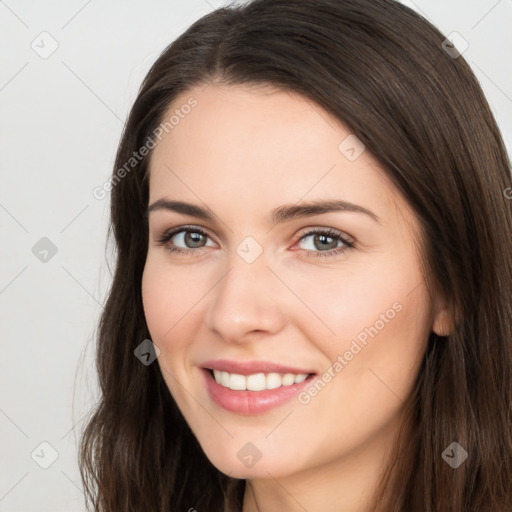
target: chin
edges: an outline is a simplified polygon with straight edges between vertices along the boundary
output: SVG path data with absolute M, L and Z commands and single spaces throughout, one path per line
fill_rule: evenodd
M 268 479 L 270 475 L 273 477 L 282 477 L 289 473 L 291 465 L 298 462 L 295 460 L 288 460 L 273 450 L 269 453 L 265 454 L 265 448 L 257 448 L 254 443 L 246 442 L 239 442 L 233 439 L 228 446 L 216 444 L 214 447 L 203 447 L 204 452 L 212 464 L 220 471 L 230 477 L 242 479 L 259 479 L 263 478 Z M 256 443 L 260 445 L 263 443 Z

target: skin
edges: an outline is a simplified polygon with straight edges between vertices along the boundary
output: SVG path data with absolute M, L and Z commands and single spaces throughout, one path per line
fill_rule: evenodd
M 375 488 L 397 432 L 404 402 L 416 379 L 431 329 L 442 335 L 448 328 L 445 303 L 426 289 L 416 242 L 419 231 L 418 219 L 367 148 L 355 161 L 349 161 L 337 147 L 351 132 L 344 124 L 302 96 L 265 87 L 208 85 L 185 91 L 172 103 L 169 114 L 193 96 L 199 103 L 153 149 L 150 166 L 150 205 L 160 198 L 184 201 L 207 207 L 216 215 L 214 222 L 160 209 L 149 215 L 149 244 L 142 285 L 144 309 L 152 339 L 161 352 L 157 360 L 169 390 L 208 458 L 224 474 L 248 480 L 242 512 L 262 510 L 362 512 L 367 509 L 370 492 Z M 315 370 L 320 376 L 350 347 L 353 340 L 397 302 L 402 309 L 349 361 L 306 406 L 294 399 L 268 412 L 250 416 L 226 411 L 210 400 L 199 367 L 208 359 L 268 360 Z M 359 212 L 331 212 L 287 221 L 272 228 L 268 219 L 274 207 L 317 199 L 343 199 L 372 210 L 381 222 Z M 187 244 L 182 232 L 167 243 L 192 251 L 186 255 L 171 253 L 157 241 L 167 229 L 189 224 L 202 228 L 209 234 L 196 245 Z M 319 258 L 307 257 L 344 246 L 329 238 L 325 249 L 314 235 L 299 239 L 315 228 L 332 228 L 356 244 L 342 253 Z M 249 264 L 235 250 L 247 236 L 253 236 L 264 252 Z M 262 458 L 250 469 L 239 460 L 236 453 L 249 441 L 261 451 Z

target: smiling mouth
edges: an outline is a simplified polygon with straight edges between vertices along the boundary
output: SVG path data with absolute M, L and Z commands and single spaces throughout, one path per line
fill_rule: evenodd
M 297 384 L 301 383 L 315 375 L 314 373 L 301 373 L 303 374 L 269 372 L 270 373 L 256 373 L 248 375 L 244 375 L 223 371 L 206 368 L 213 380 L 218 384 L 226 388 L 236 391 L 260 391 L 277 389 L 283 387 L 285 388 Z

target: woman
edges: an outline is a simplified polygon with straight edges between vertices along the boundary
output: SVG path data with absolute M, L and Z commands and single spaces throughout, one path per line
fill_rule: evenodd
M 83 435 L 80 462 L 88 497 L 97 511 L 297 511 L 512 511 L 512 376 L 512 268 L 512 212 L 506 192 L 511 186 L 509 163 L 500 132 L 472 71 L 437 29 L 407 7 L 390 0 L 255 0 L 244 6 L 218 9 L 196 22 L 164 51 L 144 79 L 120 143 L 112 181 L 111 218 L 118 253 L 115 275 L 100 327 L 97 362 L 102 398 Z

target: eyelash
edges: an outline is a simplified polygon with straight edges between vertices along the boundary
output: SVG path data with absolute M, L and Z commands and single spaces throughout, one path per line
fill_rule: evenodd
M 312 230 L 301 236 L 297 242 L 299 242 L 308 237 L 315 234 L 326 235 L 330 238 L 340 241 L 344 244 L 344 247 L 340 247 L 326 251 L 314 251 L 306 250 L 306 257 L 333 257 L 355 247 L 355 244 L 341 236 L 338 231 L 328 228 L 326 229 L 320 229 Z M 164 233 L 157 241 L 158 245 L 165 246 L 167 251 L 176 254 L 185 254 L 198 252 L 198 249 L 181 249 L 183 248 L 169 246 L 168 242 L 176 235 L 183 232 L 187 232 L 198 233 L 209 238 L 209 236 L 203 229 L 192 226 L 180 226 L 182 227 L 172 229 Z M 314 255 L 310 254 L 312 251 Z

